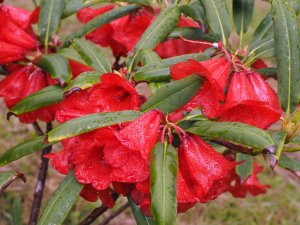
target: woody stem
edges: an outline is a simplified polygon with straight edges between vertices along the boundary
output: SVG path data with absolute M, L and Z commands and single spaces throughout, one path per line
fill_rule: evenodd
M 120 214 L 129 207 L 129 203 L 128 202 L 123 205 L 117 210 L 112 213 L 111 214 L 111 215 L 103 220 L 99 225 L 105 225 L 109 223 L 109 222 Z
M 38 175 L 38 179 L 35 187 L 33 203 L 32 204 L 30 220 L 29 219 L 28 225 L 33 225 L 37 224 L 37 222 L 40 210 L 43 195 L 44 191 L 45 184 L 48 168 L 48 163 L 49 159 L 43 157 L 45 155 L 51 152 L 52 148 L 51 146 L 42 150 L 41 158 L 42 162 L 41 163 Z M 40 136 L 44 135 L 43 131 L 42 130 L 37 122 L 36 121 L 33 125 L 35 129 L 38 136 Z M 46 133 L 47 133 L 52 129 L 52 125 L 50 121 L 48 124 L 47 122 Z

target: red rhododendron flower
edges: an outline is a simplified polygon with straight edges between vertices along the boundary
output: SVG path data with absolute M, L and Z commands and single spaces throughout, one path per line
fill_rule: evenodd
M 92 71 L 94 70 L 90 67 L 73 60 L 69 60 L 70 69 L 73 76 L 73 78 L 75 78 L 82 73 L 90 71 Z
M 233 74 L 229 87 L 225 103 L 223 107 L 221 116 L 220 117 L 220 121 L 240 122 L 244 123 L 264 129 L 266 129 L 275 122 L 279 120 L 281 115 L 281 109 L 279 103 L 278 98 L 275 92 L 266 81 L 262 78 L 260 74 L 254 72 L 247 74 L 243 71 Z
M 230 74 L 230 64 L 227 59 L 223 58 L 217 58 L 201 62 L 198 62 L 194 60 L 189 60 L 186 62 L 176 64 L 171 67 L 171 75 L 172 79 L 177 80 L 193 74 L 197 74 L 202 76 L 206 79 L 201 87 L 194 97 L 187 103 L 177 111 L 177 113 L 184 111 L 189 112 L 197 107 L 201 107 L 203 114 L 210 118 L 214 118 L 218 117 L 221 111 L 221 105 L 220 101 L 222 101 L 226 98 L 224 94 L 226 85 Z M 172 121 L 172 115 L 170 115 L 171 119 Z
M 17 25 L 24 30 L 27 29 L 30 24 L 30 20 L 31 12 L 22 8 L 17 7 L 13 6 L 6 5 L 2 5 L 0 8 L 1 11 L 6 11 L 8 14 L 10 19 Z
M 249 193 L 254 196 L 265 193 L 267 188 L 271 188 L 270 187 L 269 185 L 262 185 L 260 184 L 258 179 L 257 174 L 263 170 L 263 166 L 260 166 L 256 163 L 254 163 L 252 172 L 250 176 L 245 180 L 243 181 L 240 179 L 236 179 L 234 186 L 230 189 L 230 191 L 234 197 L 246 198 L 245 197 L 247 193 Z
M 266 63 L 261 59 L 257 60 L 253 63 L 251 67 L 255 69 L 259 69 L 266 68 L 268 67 Z
M 56 118 L 59 122 L 64 122 L 71 119 L 84 115 L 99 112 L 108 112 L 124 110 L 138 110 L 140 103 L 140 99 L 133 85 L 120 76 L 112 73 L 108 73 L 103 75 L 100 77 L 101 83 L 95 85 L 88 89 L 78 92 L 72 94 L 65 100 L 61 102 L 61 110 L 57 111 Z
M 5 42 L 0 41 L 0 64 L 4 64 L 16 61 L 21 60 L 24 58 L 25 52 L 23 48 L 10 44 L 9 44 Z
M 8 108 L 10 109 L 15 105 L 21 100 L 27 96 L 36 92 L 46 87 L 55 83 L 55 81 L 51 80 L 42 70 L 33 66 L 28 66 L 19 68 L 14 72 L 10 74 L 2 80 L 0 82 L 0 97 L 4 97 L 4 101 Z M 22 123 L 32 123 L 38 119 L 43 120 L 41 121 L 49 122 L 53 120 L 57 106 L 55 105 L 51 105 L 31 112 L 20 115 L 19 118 Z

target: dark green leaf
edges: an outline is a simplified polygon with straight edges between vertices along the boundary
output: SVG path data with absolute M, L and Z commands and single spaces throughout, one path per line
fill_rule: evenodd
M 268 13 L 258 26 L 255 31 L 253 35 L 252 42 L 255 43 L 256 41 L 260 41 L 260 40 L 270 36 L 273 37 L 273 24 L 272 15 L 269 13 Z
M 84 36 L 88 33 L 91 32 L 99 27 L 119 18 L 128 15 L 140 7 L 137 5 L 132 4 L 127 6 L 117 8 L 103 14 L 95 18 L 84 25 L 76 31 L 69 35 L 62 44 L 62 48 L 63 48 L 69 45 L 71 40 L 76 38 L 80 38 Z
M 175 28 L 169 35 L 168 38 L 179 38 L 181 37 L 192 40 L 198 40 L 211 42 L 215 42 L 219 39 L 213 34 L 207 34 L 203 32 L 200 28 L 190 27 L 177 27 L 179 28 Z
M 70 81 L 72 77 L 72 75 L 69 67 L 69 63 L 67 59 L 63 56 L 59 54 L 53 54 L 49 55 L 43 55 L 41 58 L 40 65 L 42 69 L 50 73 L 51 77 L 58 80 L 61 84 L 61 81 L 66 82 L 66 83 Z
M 205 16 L 205 12 L 203 7 L 200 1 L 198 0 L 195 1 L 188 5 L 184 5 L 180 6 L 180 11 L 185 15 L 192 18 L 195 21 L 203 23 L 206 19 Z
M 125 2 L 137 4 L 144 5 L 151 5 L 152 1 L 153 0 L 121 0 L 121 2 Z
M 47 49 L 48 44 L 51 39 L 51 37 L 55 34 L 60 22 L 65 6 L 65 1 L 63 0 L 41 0 L 40 4 L 41 10 L 40 8 L 39 21 L 38 27 L 39 26 L 41 40 L 46 48 Z
M 156 92 L 165 85 L 169 83 L 170 82 L 156 82 L 154 83 L 148 83 L 148 87 L 152 94 L 154 94 Z
M 16 198 L 14 198 L 12 206 L 12 224 L 15 225 L 22 225 L 22 211 L 21 202 L 21 198 L 20 196 Z
M 152 218 L 148 217 L 146 217 L 139 207 L 139 206 L 134 203 L 130 197 L 127 197 L 128 199 L 129 204 L 135 219 L 137 225 L 154 225 Z
M 53 144 L 43 144 L 45 136 L 39 136 L 41 137 L 36 137 L 32 139 L 28 140 L 25 141 L 20 143 L 6 151 L 0 158 L 0 166 L 3 166 L 8 164 L 18 159 L 34 152 L 50 146 Z
M 299 102 L 300 94 L 300 70 L 299 72 L 300 64 L 299 41 L 299 27 L 295 13 L 290 7 L 287 2 L 280 0 L 272 0 L 272 12 L 274 23 L 274 29 L 275 47 L 277 64 L 278 72 L 278 92 L 281 105 L 288 115 L 295 109 Z
M 24 114 L 22 113 L 30 112 L 37 109 L 59 102 L 63 99 L 63 95 L 64 91 L 59 85 L 53 85 L 47 87 L 24 98 L 14 106 L 11 110 L 11 112 L 17 115 Z
M 196 93 L 199 89 L 203 81 L 200 77 L 192 75 L 180 80 L 175 81 L 165 85 L 161 88 L 148 99 L 141 107 L 141 111 L 148 111 L 153 109 L 157 109 L 165 113 L 169 113 L 179 108 L 189 101 Z
M 85 40 L 75 39 L 72 45 L 74 49 L 78 52 L 81 57 L 86 63 L 88 65 L 97 71 L 98 71 L 102 74 L 106 73 L 111 72 L 111 66 L 107 59 L 102 53 L 99 47 L 91 42 Z
M 61 225 L 64 221 L 69 212 L 74 204 L 82 189 L 83 185 L 78 183 L 74 175 L 72 170 L 69 173 L 63 181 L 50 199 L 46 204 L 41 216 L 38 221 L 37 225 Z
M 237 155 L 236 161 L 239 162 L 244 161 L 244 162 L 236 167 L 236 171 L 238 175 L 239 175 L 244 179 L 245 179 L 251 174 L 253 166 L 253 157 L 245 154 L 239 153 L 237 153 L 236 157 Z
M 245 146 L 253 148 L 253 153 L 257 153 L 260 152 L 266 148 L 275 145 L 270 135 L 265 131 L 255 127 L 241 123 L 235 122 L 224 122 L 202 121 L 198 121 L 190 128 L 186 130 L 202 137 L 206 137 L 212 139 L 224 140 L 229 142 L 241 144 Z
M 139 51 L 139 55 L 138 57 L 141 62 L 142 66 L 148 65 L 151 64 L 157 63 L 161 61 L 161 59 L 158 55 L 157 53 L 152 50 L 148 49 L 142 49 Z
M 90 72 L 85 72 L 76 77 L 75 79 L 71 81 L 67 87 L 66 86 L 65 91 L 68 91 L 75 87 L 77 87 L 81 89 L 85 89 L 90 87 L 94 84 L 99 83 L 100 81 L 101 74 L 98 72 L 92 71 Z
M 300 171 L 300 162 L 296 160 L 283 155 L 282 155 L 278 163 L 279 166 L 286 169 L 293 171 Z
M 86 64 L 77 52 L 76 50 L 69 48 L 63 48 L 58 51 L 59 54 L 64 56 L 66 58 L 70 60 L 72 60 L 80 63 L 86 65 Z
M 88 132 L 96 129 L 113 125 L 125 122 L 129 122 L 134 120 L 142 114 L 136 111 L 132 111 L 128 110 L 128 111 L 113 112 L 105 113 L 97 113 L 91 114 L 74 119 L 68 121 L 58 126 L 52 130 L 48 134 L 48 140 L 50 143 L 59 141 L 68 138 L 76 136 L 80 134 Z
M 231 20 L 226 3 L 226 1 L 222 0 L 201 0 L 205 10 L 205 12 L 209 26 L 214 33 L 218 36 L 219 40 L 223 42 L 226 47 L 227 39 L 231 33 L 232 23 L 231 25 Z
M 175 150 L 173 146 L 161 143 L 157 143 L 151 153 L 150 166 L 150 182 L 151 204 L 151 209 L 154 220 L 156 224 L 163 224 L 174 225 L 176 224 L 177 204 L 176 185 L 177 181 L 178 161 L 177 151 Z
M 66 3 L 65 8 L 63 12 L 62 18 L 65 18 L 75 13 L 83 7 L 83 0 L 66 0 Z
M 275 53 L 274 38 L 271 36 L 266 36 L 268 37 L 259 40 L 251 44 L 249 51 L 249 55 L 251 56 L 252 61 L 256 61 L 255 60 L 260 58 L 271 57 L 275 55 Z
M 254 6 L 254 0 L 233 0 L 232 4 L 233 8 L 233 19 L 238 33 L 241 34 L 241 32 L 246 33 L 248 28 L 248 27 L 252 21 L 253 10 Z
M 287 132 L 283 131 L 277 131 L 279 132 L 275 132 L 272 134 L 272 138 L 275 144 L 276 150 L 276 155 L 277 159 L 280 159 L 281 154 L 284 146 L 287 135 Z
M 170 67 L 175 64 L 177 63 L 186 61 L 188 59 L 193 59 L 197 61 L 202 61 L 207 60 L 210 58 L 208 56 L 199 54 L 186 54 L 188 55 L 183 55 L 175 57 L 168 58 L 163 60 L 162 61 L 147 65 L 139 69 L 134 76 L 135 81 L 139 81 L 156 82 L 170 81 Z
M 14 171 L 9 171 L 5 172 L 1 172 L 0 175 L 0 189 L 13 178 L 13 177 L 19 175 Z
M 268 68 L 264 68 L 256 70 L 262 75 L 266 77 L 277 77 L 277 68 L 274 68 L 270 67 Z
M 138 62 L 138 57 L 139 51 L 143 48 L 148 49 L 152 49 L 156 47 L 161 41 L 163 41 L 176 26 L 179 20 L 180 14 L 180 12 L 177 6 L 169 6 L 161 11 L 160 13 L 151 24 L 143 34 L 136 45 L 135 46 L 132 52 L 134 54 L 132 58 L 127 58 L 128 60 L 128 68 L 129 72 L 135 67 Z

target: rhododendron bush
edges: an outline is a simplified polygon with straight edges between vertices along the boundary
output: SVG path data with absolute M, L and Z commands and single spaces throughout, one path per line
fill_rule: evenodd
M 33 200 L 29 224 L 62 224 L 64 220 L 79 196 L 90 202 L 101 201 L 100 210 L 92 212 L 81 224 L 90 224 L 107 209 L 112 208 L 118 198 L 126 199 L 126 204 L 121 207 L 118 212 L 130 207 L 138 224 L 176 224 L 176 214 L 185 212 L 197 204 L 204 204 L 227 192 L 238 199 L 263 194 L 270 188 L 267 180 L 259 181 L 258 174 L 263 170 L 263 166 L 282 167 L 295 174 L 299 171 L 299 163 L 288 154 L 300 150 L 300 145 L 298 136 L 300 113 L 298 106 L 300 98 L 299 41 L 299 27 L 298 23 L 299 1 L 270 0 L 268 13 L 255 30 L 249 43 L 243 39 L 256 12 L 253 0 L 233 0 L 232 11 L 228 11 L 226 0 L 158 1 L 40 0 L 32 12 L 10 5 L 8 0 L 0 4 L 0 70 L 3 77 L 0 82 L 0 95 L 9 111 L 7 117 L 15 116 L 23 124 L 32 124 L 38 136 L 16 145 L 0 156 L 0 167 L 40 150 L 42 158 Z M 42 198 L 47 174 L 48 163 L 59 173 L 64 174 L 65 178 L 50 199 L 41 207 Z M 10 171 L 0 174 L 0 194 L 17 178 L 25 179 L 26 174 Z M 60 33 L 64 19 L 74 14 L 78 17 L 78 29 L 63 38 Z M 60 151 L 52 151 L 52 145 L 58 144 Z M 46 131 L 41 130 L 40 123 L 46 123 Z M 108 219 L 104 224 L 117 215 L 117 212 Z

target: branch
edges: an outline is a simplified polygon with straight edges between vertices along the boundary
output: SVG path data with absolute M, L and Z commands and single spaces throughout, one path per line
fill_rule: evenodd
M 103 204 L 101 206 L 93 210 L 83 221 L 78 224 L 81 225 L 90 225 L 92 223 L 100 216 L 105 212 L 108 210 L 107 206 Z M 112 195 L 113 200 L 116 201 L 118 199 L 119 195 L 115 192 L 113 192 Z
M 17 173 L 17 175 L 13 176 L 10 180 L 1 187 L 0 192 L 0 196 L 4 191 L 5 189 L 17 179 L 19 178 L 23 180 L 24 184 L 26 182 L 26 178 L 25 178 L 24 174 L 20 173 Z
M 40 210 L 43 195 L 44 191 L 45 183 L 48 169 L 48 165 L 49 159 L 43 157 L 45 155 L 51 152 L 52 148 L 51 146 L 42 150 L 41 158 L 42 162 L 40 167 L 38 176 L 38 180 L 35 187 L 34 197 L 31 210 L 31 214 L 30 219 L 28 225 L 36 225 L 38 218 Z M 39 126 L 37 122 L 36 121 L 33 125 L 38 135 L 41 136 L 44 134 Z M 47 124 L 46 133 L 47 133 L 52 129 L 52 125 L 51 122 Z
M 109 222 L 120 214 L 129 207 L 129 203 L 128 202 L 126 203 L 117 210 L 112 213 L 111 214 L 111 215 L 103 220 L 99 225 L 105 225 L 109 223 Z

